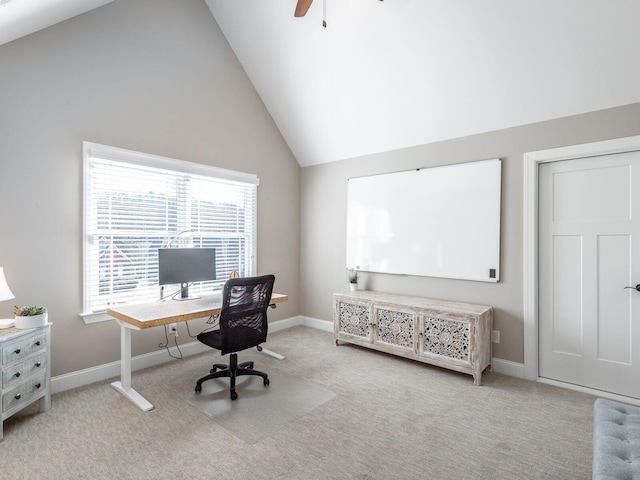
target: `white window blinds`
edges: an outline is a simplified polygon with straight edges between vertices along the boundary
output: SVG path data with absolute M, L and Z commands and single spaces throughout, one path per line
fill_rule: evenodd
M 221 287 L 232 271 L 238 271 L 241 276 L 255 275 L 256 228 L 257 176 L 84 142 L 85 191 L 84 252 L 84 315 L 103 312 L 112 305 L 158 300 L 160 296 L 158 282 L 158 247 L 214 247 L 216 251 L 216 281 L 192 284 L 189 290 L 192 295 L 205 293 Z M 170 295 L 173 287 L 165 285 L 164 296 Z

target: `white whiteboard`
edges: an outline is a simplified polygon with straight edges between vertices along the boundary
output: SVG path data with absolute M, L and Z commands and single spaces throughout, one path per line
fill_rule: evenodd
M 500 236 L 501 160 L 494 159 L 481 161 L 348 179 L 347 224 L 347 268 L 357 268 L 362 271 L 461 279 L 494 282 L 499 281 Z

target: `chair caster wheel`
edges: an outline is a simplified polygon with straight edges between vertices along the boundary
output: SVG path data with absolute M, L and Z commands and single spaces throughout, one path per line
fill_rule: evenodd
M 232 401 L 237 399 L 238 398 L 238 394 L 234 391 L 230 393 L 230 397 Z
M 270 382 L 268 378 L 265 378 L 263 384 L 265 385 L 263 386 L 267 386 L 271 383 Z
M 196 393 L 200 393 L 202 389 L 201 385 L 196 385 L 195 390 Z

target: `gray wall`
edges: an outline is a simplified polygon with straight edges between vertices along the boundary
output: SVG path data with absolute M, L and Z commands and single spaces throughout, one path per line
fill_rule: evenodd
M 0 304 L 0 317 L 11 316 L 11 303 L 48 305 L 53 326 L 53 375 L 59 375 L 119 359 L 119 328 L 112 322 L 86 325 L 79 316 L 82 306 L 82 140 L 253 173 L 259 175 L 258 273 L 276 273 L 276 290 L 290 294 L 290 301 L 269 313 L 272 320 L 299 315 L 331 321 L 333 292 L 345 290 L 346 181 L 349 177 L 499 157 L 503 159 L 501 282 L 495 284 L 420 277 L 364 274 L 364 288 L 493 305 L 496 309 L 495 328 L 501 330 L 502 342 L 494 348 L 495 357 L 523 362 L 522 270 L 522 156 L 524 152 L 640 134 L 640 104 L 579 116 L 300 169 L 207 8 L 202 0 L 118 0 L 101 8 L 0 47 L 0 262 L 17 299 Z M 133 354 L 155 351 L 164 338 L 159 328 L 134 334 Z
M 348 289 L 346 266 L 346 190 L 348 178 L 432 166 L 495 158 L 503 159 L 501 239 L 501 280 L 498 284 L 458 280 L 379 274 L 362 274 L 361 287 L 372 290 L 491 305 L 495 308 L 494 328 L 501 331 L 501 343 L 494 346 L 494 357 L 521 363 L 524 357 L 523 320 L 523 154 L 527 152 L 640 134 L 640 103 L 628 106 L 572 117 L 514 128 L 315 166 L 303 168 L 301 179 L 301 259 L 300 263 L 302 315 L 329 321 L 332 317 L 332 293 Z
M 299 193 L 300 169 L 203 0 L 118 0 L 108 5 L 0 47 L 0 261 L 16 300 L 0 304 L 0 317 L 10 317 L 12 303 L 47 305 L 52 323 L 52 374 L 59 375 L 119 359 L 119 329 L 114 322 L 86 325 L 78 315 L 82 309 L 82 144 L 84 140 L 163 156 L 257 174 L 261 181 L 258 191 L 258 272 L 276 274 L 276 290 L 290 295 L 290 301 L 269 312 L 271 321 L 299 314 Z M 162 328 L 133 334 L 133 355 L 158 350 L 158 343 L 164 339 Z M 188 341 L 185 331 L 180 338 Z

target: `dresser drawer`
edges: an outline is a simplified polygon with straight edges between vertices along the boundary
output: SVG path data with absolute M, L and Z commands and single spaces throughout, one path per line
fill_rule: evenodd
M 30 376 L 46 369 L 46 353 L 43 352 L 22 362 L 16 363 L 5 367 L 2 372 L 2 388 L 8 388 L 13 385 L 16 385 L 23 381 Z
M 24 339 L 18 339 L 2 346 L 2 367 L 18 361 L 33 353 L 47 348 L 46 341 L 46 333 L 40 333 Z
M 30 403 L 31 399 L 40 393 L 46 392 L 46 375 L 44 371 L 41 375 L 33 378 L 25 383 L 2 394 L 2 414 L 17 406 L 23 403 L 26 404 Z

